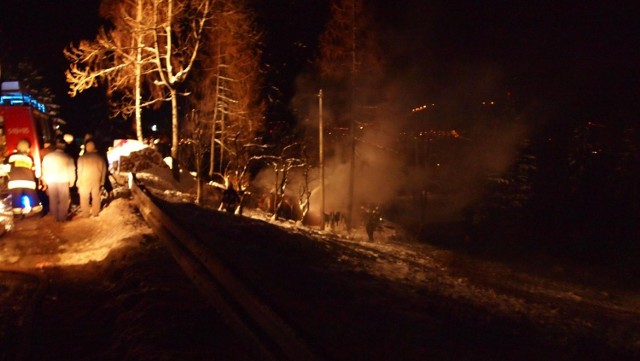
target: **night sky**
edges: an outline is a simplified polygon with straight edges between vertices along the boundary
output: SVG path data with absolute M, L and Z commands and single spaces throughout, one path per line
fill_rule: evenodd
M 567 1 L 540 2 L 486 1 L 394 1 L 372 0 L 368 2 L 376 11 L 376 30 L 385 53 L 389 58 L 389 75 L 405 86 L 407 107 L 418 105 L 422 102 L 473 93 L 513 93 L 525 108 L 534 106 L 551 114 L 562 112 L 580 112 L 585 117 L 607 116 L 613 112 L 628 114 L 635 112 L 635 102 L 639 95 L 638 70 L 640 62 L 638 46 L 640 13 L 637 6 L 616 4 L 609 2 Z M 99 0 L 68 0 L 50 1 L 24 0 L 3 2 L 0 17 L 4 61 L 28 57 L 43 71 L 63 107 L 63 116 L 72 122 L 82 121 L 94 100 L 67 98 L 63 72 L 68 67 L 61 50 L 72 41 L 94 36 L 99 23 L 97 12 Z M 328 1 L 254 0 L 260 23 L 264 27 L 266 59 L 274 71 L 268 78 L 281 90 L 284 104 L 293 94 L 292 82 L 314 53 L 313 46 L 327 14 Z
M 528 2 L 416 1 L 415 11 L 390 7 L 386 17 L 392 19 L 392 29 L 399 29 L 395 42 L 400 43 L 408 37 L 414 40 L 415 48 L 399 54 L 397 61 L 401 68 L 408 67 L 415 68 L 417 82 L 421 82 L 426 94 L 454 95 L 461 93 L 481 92 L 484 84 L 495 82 L 490 92 L 497 93 L 511 91 L 524 107 L 530 105 L 547 112 L 584 111 L 593 116 L 631 105 L 638 96 L 638 61 L 640 57 L 638 47 L 638 9 L 601 2 L 576 1 Z

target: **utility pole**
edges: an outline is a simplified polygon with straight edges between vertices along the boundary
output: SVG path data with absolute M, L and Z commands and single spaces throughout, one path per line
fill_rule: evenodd
M 350 138 L 351 143 L 350 156 L 349 193 L 348 208 L 349 216 L 347 224 L 347 230 L 350 233 L 354 225 L 355 212 L 354 211 L 354 195 L 355 173 L 355 154 L 356 144 L 355 135 L 356 137 L 355 128 L 356 124 L 355 117 L 356 82 L 357 62 L 357 53 L 356 42 L 357 38 L 356 23 L 356 7 L 355 2 L 351 2 L 351 75 L 351 91 L 351 110 Z
M 355 211 L 354 213 L 354 195 L 355 173 L 355 150 L 356 146 L 355 135 L 355 121 L 356 120 L 352 119 L 350 129 L 350 163 L 349 182 L 348 205 L 349 219 L 348 217 L 347 228 L 349 234 L 354 226 Z M 353 104 L 351 108 L 355 108 Z
M 320 209 L 321 213 L 321 224 L 320 229 L 324 231 L 325 225 L 325 220 L 324 222 L 325 212 L 325 189 L 324 166 L 324 161 L 323 140 L 324 136 L 323 125 L 323 92 L 321 88 L 318 95 L 319 99 L 318 107 L 319 105 L 319 165 L 320 169 L 321 191 L 321 205 Z

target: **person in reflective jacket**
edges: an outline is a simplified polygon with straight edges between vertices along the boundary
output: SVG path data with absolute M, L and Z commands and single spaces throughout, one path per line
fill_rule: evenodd
M 9 180 L 7 186 L 12 196 L 13 213 L 17 214 L 36 213 L 41 211 L 42 207 L 36 190 L 37 184 L 34 172 L 35 168 L 34 160 L 29 153 L 30 147 L 30 142 L 26 139 L 22 139 L 17 142 L 16 150 L 8 157 L 7 162 L 10 166 L 8 177 Z
M 101 202 L 100 191 L 105 181 L 107 168 L 105 159 L 97 152 L 96 146 L 94 140 L 87 140 L 85 144 L 85 153 L 78 158 L 78 176 L 77 185 L 80 198 L 80 206 L 81 216 L 86 217 L 90 215 L 97 217 L 101 208 Z
M 59 222 L 63 222 L 67 220 L 70 203 L 70 193 L 69 188 L 75 183 L 75 167 L 73 158 L 65 153 L 65 144 L 61 142 L 56 145 L 56 150 L 44 156 L 42 166 L 43 180 L 47 188 L 47 192 L 49 197 L 49 209 L 55 220 Z

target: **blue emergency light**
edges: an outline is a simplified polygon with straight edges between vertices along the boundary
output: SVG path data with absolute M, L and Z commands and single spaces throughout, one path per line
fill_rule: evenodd
M 31 202 L 28 196 L 26 195 L 24 195 L 21 197 L 21 201 L 23 208 L 27 209 L 31 208 Z
M 42 103 L 38 102 L 35 98 L 30 95 L 22 93 L 10 92 L 12 93 L 4 93 L 0 94 L 0 105 L 9 105 L 30 106 L 42 112 L 46 112 L 46 107 Z

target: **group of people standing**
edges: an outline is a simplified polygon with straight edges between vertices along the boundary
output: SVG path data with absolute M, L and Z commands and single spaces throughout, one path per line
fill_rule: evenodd
M 48 197 L 49 211 L 57 222 L 63 222 L 68 219 L 71 202 L 71 187 L 77 187 L 80 203 L 80 216 L 85 217 L 93 216 L 97 217 L 101 208 L 101 188 L 104 184 L 107 172 L 107 166 L 105 158 L 99 154 L 94 140 L 86 138 L 82 155 L 68 143 L 60 141 L 49 148 L 45 148 L 42 160 L 41 175 L 39 187 Z M 16 151 L 7 158 L 10 166 L 8 187 L 12 193 L 14 208 L 20 207 L 21 198 L 25 195 L 30 198 L 30 203 L 41 207 L 36 190 L 36 178 L 34 172 L 33 159 L 29 153 L 30 145 L 28 140 L 24 139 L 18 142 Z

